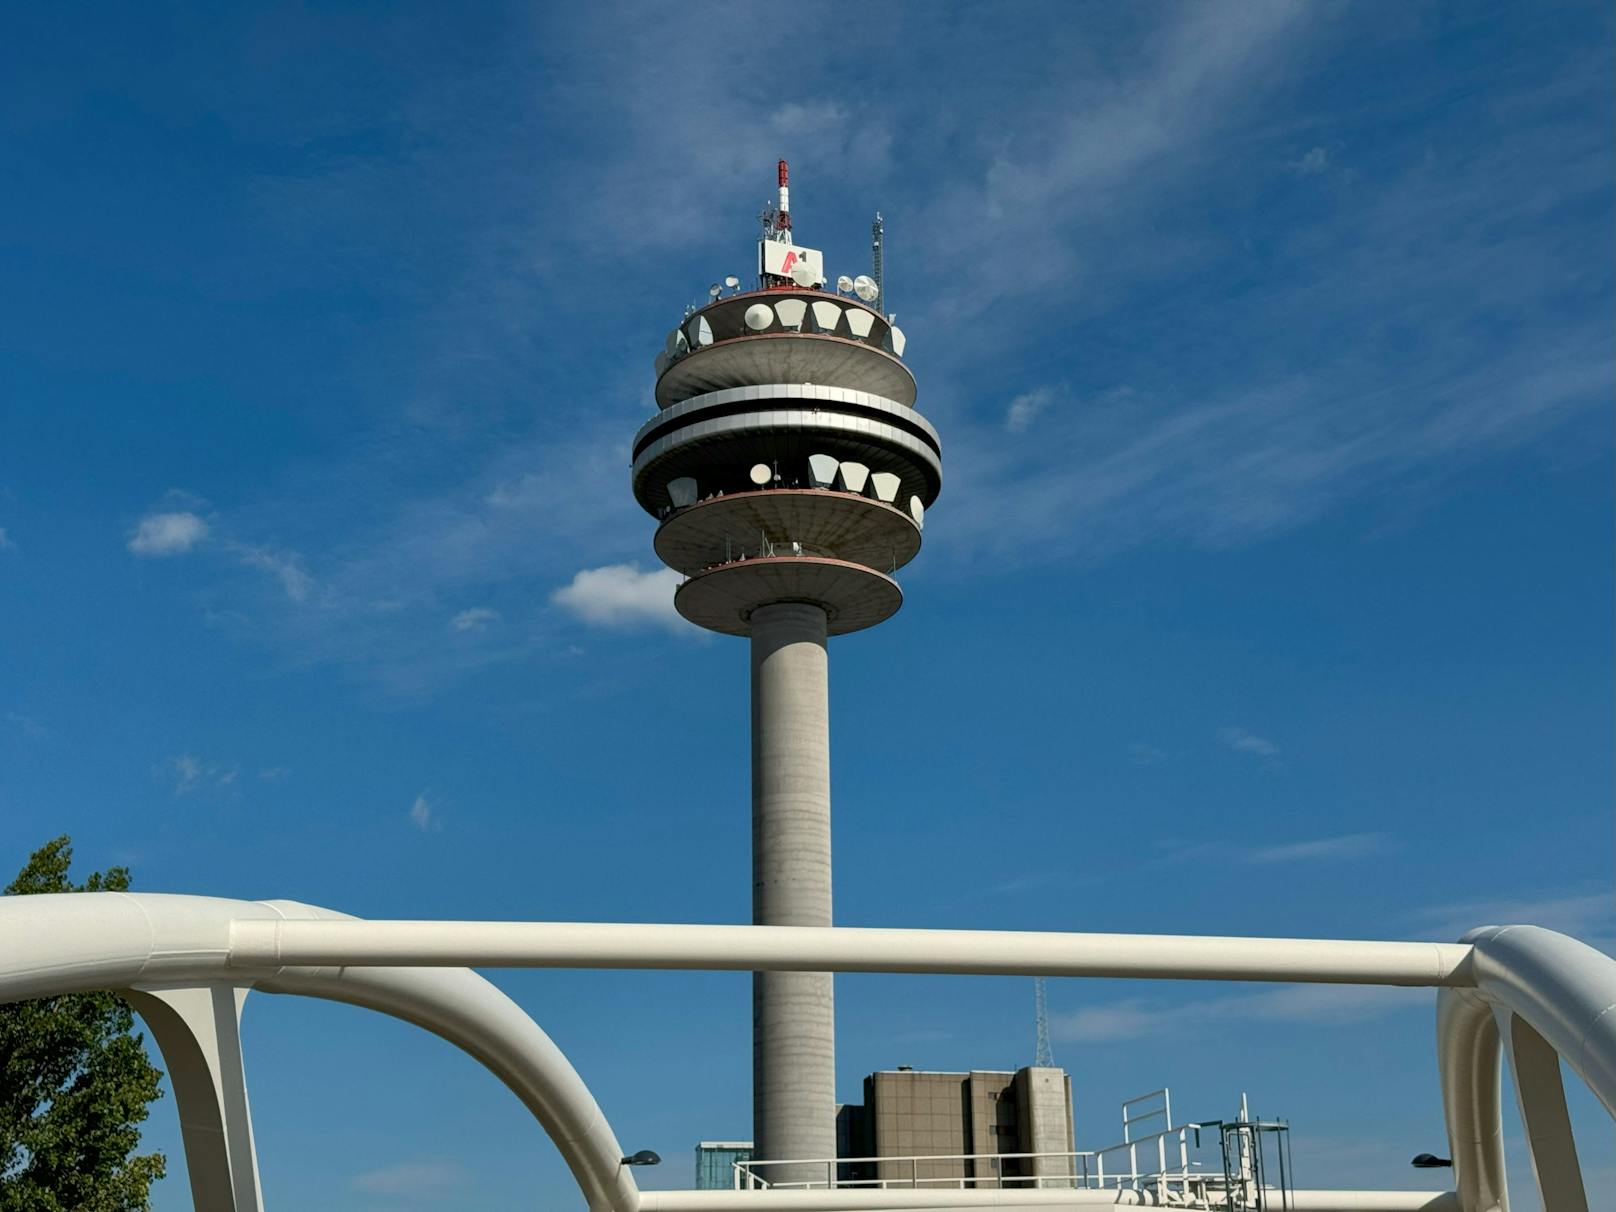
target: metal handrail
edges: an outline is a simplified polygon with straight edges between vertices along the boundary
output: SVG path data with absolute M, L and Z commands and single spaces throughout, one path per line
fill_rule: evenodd
M 1187 1124 L 1097 1150 L 1000 1153 L 973 1153 L 859 1157 L 740 1160 L 732 1163 L 735 1189 L 823 1189 L 835 1187 L 919 1188 L 951 1185 L 960 1189 L 1021 1187 L 1098 1189 L 1148 1186 L 1163 1194 L 1167 1184 L 1189 1182 L 1203 1177 L 1188 1157 L 1190 1133 L 1198 1131 L 1200 1124 Z M 837 1167 L 857 1165 L 896 1165 L 909 1164 L 908 1178 L 838 1179 Z M 993 1173 L 921 1177 L 918 1172 L 922 1163 L 950 1162 L 963 1164 L 992 1161 Z M 1005 1175 L 999 1165 L 1004 1161 L 1070 1161 L 1070 1173 Z M 772 1183 L 758 1170 L 783 1166 L 802 1167 L 825 1166 L 826 1178 Z M 1157 1168 L 1139 1168 L 1139 1148 L 1152 1145 L 1156 1148 Z M 1126 1168 L 1106 1165 L 1107 1155 L 1125 1151 L 1128 1161 Z M 1178 1165 L 1168 1165 L 1168 1145 L 1177 1141 Z

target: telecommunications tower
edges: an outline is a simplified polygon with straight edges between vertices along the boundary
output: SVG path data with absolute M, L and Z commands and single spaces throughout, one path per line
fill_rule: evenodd
M 732 276 L 670 332 L 655 364 L 657 414 L 640 428 L 632 447 L 632 485 L 637 501 L 660 522 L 654 539 L 657 556 L 685 576 L 674 600 L 680 615 L 701 628 L 749 638 L 751 655 L 753 922 L 768 926 L 832 925 L 826 638 L 875 626 L 897 612 L 903 597 L 892 574 L 918 554 L 925 511 L 941 490 L 940 440 L 915 407 L 916 381 L 903 361 L 905 336 L 876 305 L 879 290 L 870 276 L 842 277 L 827 291 L 822 252 L 793 242 L 786 161 L 780 161 L 778 204 L 764 209 L 756 288 L 743 290 Z M 830 973 L 754 973 L 754 1143 L 760 1159 L 836 1157 L 833 987 Z M 812 1167 L 800 1178 L 823 1178 L 823 1167 Z M 792 1181 L 794 1176 L 770 1171 L 771 1182 Z M 896 701 L 872 709 L 898 710 Z

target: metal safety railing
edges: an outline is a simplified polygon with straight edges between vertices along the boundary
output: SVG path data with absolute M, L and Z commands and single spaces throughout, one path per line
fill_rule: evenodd
M 936 1154 L 900 1156 L 761 1160 L 733 1162 L 735 1190 L 809 1190 L 833 1188 L 916 1189 L 1129 1189 L 1153 1192 L 1161 1196 L 1182 1195 L 1204 1187 L 1209 1176 L 1189 1155 L 1200 1125 L 1186 1124 L 1097 1150 L 1054 1152 Z M 824 1177 L 771 1181 L 766 1174 L 771 1169 L 796 1175 L 811 1167 L 823 1169 Z M 842 1179 L 840 1172 L 855 1167 L 875 1167 L 878 1177 Z M 942 1167 L 958 1173 L 937 1174 Z

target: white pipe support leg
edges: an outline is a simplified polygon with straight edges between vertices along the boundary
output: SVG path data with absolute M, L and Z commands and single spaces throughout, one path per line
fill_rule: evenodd
M 622 1163 L 623 1150 L 590 1090 L 547 1034 L 518 1004 L 480 975 L 465 968 L 356 968 L 303 966 L 279 968 L 258 978 L 257 987 L 262 992 L 318 997 L 368 1009 L 414 1024 L 453 1044 L 484 1066 L 522 1101 L 560 1152 L 580 1188 L 591 1212 L 638 1212 L 640 1194 L 630 1168 Z M 265 905 L 286 919 L 354 920 L 336 912 L 289 901 L 273 901 Z
M 1588 1212 L 1589 1207 L 1563 1087 L 1559 1055 L 1537 1030 L 1517 1015 L 1501 1008 L 1495 1011 L 1498 1030 L 1514 1081 L 1519 1109 L 1544 1212 Z
M 1446 988 L 1439 991 L 1437 1001 L 1437 1047 L 1440 1087 L 1458 1202 L 1462 1212 L 1509 1212 L 1502 1131 L 1500 1050 L 1498 1033 L 1491 1007 L 1471 990 Z
M 194 1207 L 205 1212 L 262 1212 L 263 1207 L 240 1039 L 240 1015 L 249 987 L 222 981 L 190 984 L 137 986 L 120 992 L 148 1026 L 160 1050 L 175 1095 Z

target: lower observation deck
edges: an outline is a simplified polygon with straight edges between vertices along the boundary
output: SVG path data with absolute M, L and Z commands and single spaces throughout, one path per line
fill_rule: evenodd
M 902 604 L 902 591 L 892 578 L 865 566 L 840 559 L 792 554 L 739 559 L 698 573 L 680 586 L 675 596 L 675 608 L 687 620 L 705 629 L 738 636 L 748 636 L 751 612 L 763 606 L 783 602 L 808 603 L 826 610 L 828 635 L 849 634 L 878 624 L 895 614 Z
M 770 488 L 709 498 L 672 513 L 657 531 L 654 549 L 664 563 L 687 575 L 748 555 L 762 554 L 763 544 L 773 544 L 777 555 L 795 543 L 806 553 L 860 564 L 878 570 L 892 571 L 905 565 L 917 555 L 921 545 L 920 527 L 912 516 L 886 502 L 848 492 L 825 489 Z

